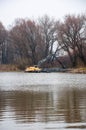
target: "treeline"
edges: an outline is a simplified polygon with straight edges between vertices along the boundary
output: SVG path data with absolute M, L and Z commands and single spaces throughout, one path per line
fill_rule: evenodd
M 17 19 L 14 25 L 8 30 L 7 31 L 1 22 L 0 23 L 0 63 L 3 64 L 15 64 L 19 65 L 22 69 L 27 65 L 34 65 L 38 64 L 39 61 L 43 59 L 47 59 L 47 64 L 49 64 L 57 66 L 56 62 L 57 64 L 58 62 L 60 66 L 65 67 L 76 67 L 79 62 L 82 62 L 85 66 L 86 64 L 86 16 L 84 15 L 66 15 L 63 21 L 56 20 L 47 16 L 44 16 L 36 21 L 34 21 L 30 19 L 26 20 L 27 19 Z M 60 54 L 63 53 L 63 56 Z

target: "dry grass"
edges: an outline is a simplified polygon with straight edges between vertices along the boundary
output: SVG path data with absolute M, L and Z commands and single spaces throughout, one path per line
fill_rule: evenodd
M 3 71 L 1 72 L 6 71 L 8 72 L 9 71 L 19 71 L 18 67 L 16 65 L 12 65 L 8 64 L 10 65 L 0 65 L 0 71 Z
M 73 73 L 79 73 L 86 74 L 86 67 L 82 67 L 78 68 L 73 68 L 68 70 L 68 72 Z
M 86 129 L 86 125 L 81 125 L 83 126 L 69 126 L 65 128 L 73 128 L 78 129 L 76 128 L 81 129 Z

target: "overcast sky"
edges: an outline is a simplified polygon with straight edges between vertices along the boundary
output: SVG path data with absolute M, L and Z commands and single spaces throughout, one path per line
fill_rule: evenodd
M 86 0 L 0 0 L 0 20 L 6 28 L 8 25 L 12 25 L 12 24 L 16 18 L 30 18 L 34 19 L 42 16 L 46 14 L 57 19 L 61 19 L 62 18 L 67 14 L 78 14 L 85 13 L 86 11 Z

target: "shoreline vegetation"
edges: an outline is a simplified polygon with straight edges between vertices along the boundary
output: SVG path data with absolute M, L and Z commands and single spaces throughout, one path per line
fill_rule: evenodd
M 68 69 L 67 73 L 68 72 L 71 73 L 75 73 L 86 74 L 86 67 L 80 67 L 78 68 L 74 68 Z
M 18 71 L 22 71 L 16 66 L 18 65 L 13 65 L 9 64 L 5 65 L 7 64 L 1 64 L 0 67 L 0 72 L 5 72 Z
M 75 68 L 68 68 L 64 69 L 60 68 L 45 68 L 51 70 L 50 72 L 58 72 L 71 73 L 79 73 L 86 74 L 86 67 L 79 67 Z M 0 72 L 14 72 L 12 71 L 16 72 L 20 72 L 25 70 L 18 69 L 20 68 L 16 65 L 10 65 L 12 64 L 5 65 L 1 64 L 3 65 L 0 65 Z
M 7 30 L 4 26 L 2 22 L 0 22 L 0 62 L 2 65 L 4 64 L 8 65 L 9 64 L 17 65 L 19 69 L 24 70 L 26 65 L 30 66 L 33 65 L 38 65 L 47 68 L 53 67 L 70 68 L 77 68 L 77 66 L 82 67 L 82 63 L 85 67 L 86 65 L 86 16 L 83 12 L 83 14 L 72 15 L 68 14 L 64 16 L 63 20 L 55 19 L 47 15 L 45 15 L 36 20 L 28 19 L 16 19 L 16 20 L 12 26 Z M 15 70 L 18 68 L 12 67 L 11 70 Z M 8 69 L 6 70 L 9 70 L 9 66 Z M 5 69 L 0 69 L 3 70 Z

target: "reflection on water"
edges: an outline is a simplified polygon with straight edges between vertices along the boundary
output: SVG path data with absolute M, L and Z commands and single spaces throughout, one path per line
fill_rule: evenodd
M 65 122 L 70 123 L 81 122 L 85 122 L 86 120 L 86 115 L 85 117 L 86 109 L 86 90 L 85 88 L 83 89 L 74 88 L 67 90 L 68 89 L 62 90 L 62 91 L 59 95 L 59 102 L 58 100 L 59 104 L 59 108 L 61 111 L 61 112 L 64 116 L 64 118 Z
M 72 82 L 72 86 L 71 83 L 70 85 L 71 81 L 68 85 L 67 82 L 63 85 L 59 84 L 45 85 L 46 84 L 38 85 L 36 84 L 25 86 L 25 84 L 23 81 L 24 85 L 23 84 L 19 86 L 15 87 L 15 91 L 13 88 L 11 91 L 11 86 L 9 91 L 9 85 L 3 86 L 3 90 L 1 84 L 0 91 L 0 130 L 11 130 L 9 129 L 16 130 L 37 130 L 52 129 L 52 130 L 56 129 L 60 129 L 64 130 L 69 129 L 73 130 L 76 128 L 80 130 L 81 128 L 86 129 L 86 86 L 82 87 L 80 83 L 80 87 L 77 81 L 77 84 L 76 84 Z M 84 74 L 83 81 L 85 82 L 82 84 L 86 85 L 85 78 L 86 78 Z M 58 74 L 57 77 L 61 76 L 63 79 L 64 75 L 63 73 L 63 75 Z M 70 79 L 69 78 L 69 75 L 67 75 L 68 77 L 66 80 Z M 12 83 L 10 86 L 12 85 L 12 89 L 13 87 L 14 86 Z M 53 74 L 54 78 L 56 74 Z M 72 81 L 74 80 L 72 76 Z M 7 86 L 7 87 L 5 90 L 4 88 Z M 28 88 L 29 89 L 24 89 L 24 88 Z M 1 80 L 0 83 L 1 81 L 3 85 L 3 83 Z M 40 74 L 39 77 L 40 79 Z M 75 75 L 70 75 L 73 76 Z M 20 89 L 21 87 L 21 91 Z

